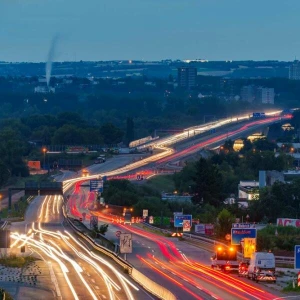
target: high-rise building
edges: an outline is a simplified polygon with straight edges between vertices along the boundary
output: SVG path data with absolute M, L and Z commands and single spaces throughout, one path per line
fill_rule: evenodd
M 193 67 L 180 67 L 182 68 L 178 68 L 178 86 L 183 88 L 187 88 L 189 89 L 192 87 L 196 86 L 197 68 Z
M 255 87 L 251 85 L 247 86 L 243 86 L 241 89 L 241 99 L 242 101 L 253 102 L 255 98 Z
M 289 67 L 289 79 L 294 80 L 300 80 L 300 62 L 297 60 L 295 60 Z
M 265 104 L 274 104 L 274 99 L 275 95 L 274 88 L 258 87 L 257 89 L 256 98 L 257 102 Z

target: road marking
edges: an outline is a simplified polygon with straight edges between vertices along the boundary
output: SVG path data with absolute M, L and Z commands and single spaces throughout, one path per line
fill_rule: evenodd
M 93 279 L 90 280 L 94 283 L 95 283 L 95 280 Z
M 87 273 L 88 276 L 91 276 L 89 275 L 91 274 Z
M 95 289 L 99 290 L 99 287 L 97 286 L 95 286 Z
M 102 294 L 102 296 L 105 300 L 106 298 L 106 296 Z

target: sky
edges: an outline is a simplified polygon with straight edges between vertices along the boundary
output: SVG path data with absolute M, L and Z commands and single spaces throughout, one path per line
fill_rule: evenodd
M 280 60 L 289 61 L 300 57 L 300 16 L 300 0 L 158 0 L 0 0 L 0 61 L 23 62 L 46 62 L 52 39 L 56 39 L 54 61 L 61 61 L 137 60 L 186 59 L 231 60 Z

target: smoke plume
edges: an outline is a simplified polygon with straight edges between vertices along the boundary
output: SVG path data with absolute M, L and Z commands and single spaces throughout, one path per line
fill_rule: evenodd
M 52 63 L 54 59 L 55 55 L 56 47 L 58 39 L 58 35 L 56 35 L 52 38 L 50 48 L 48 54 L 46 65 L 46 76 L 47 86 L 49 87 L 51 75 L 52 67 Z

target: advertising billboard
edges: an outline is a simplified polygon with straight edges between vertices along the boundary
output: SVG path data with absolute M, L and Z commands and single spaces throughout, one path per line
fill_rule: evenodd
M 36 170 L 40 170 L 41 168 L 41 166 L 40 161 L 28 161 L 27 165 L 29 169 Z
M 234 245 L 240 245 L 242 240 L 246 238 L 256 238 L 256 229 L 254 228 L 248 228 L 244 229 L 238 228 L 232 228 L 231 231 L 231 244 Z
M 284 218 L 277 218 L 277 226 L 285 226 L 300 227 L 300 219 L 296 219 Z
M 195 225 L 195 233 L 206 235 L 213 235 L 214 231 L 214 225 L 212 224 L 197 224 L 199 225 Z

